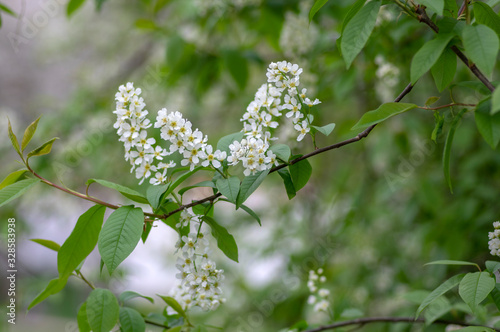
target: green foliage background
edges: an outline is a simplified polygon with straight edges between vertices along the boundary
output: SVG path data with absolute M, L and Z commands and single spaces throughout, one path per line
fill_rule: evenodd
M 410 60 L 423 43 L 434 38 L 433 32 L 425 26 L 399 12 L 396 7 L 384 8 L 393 16 L 376 27 L 364 51 L 347 71 L 336 44 L 342 22 L 353 0 L 329 1 L 307 25 L 311 1 L 218 1 L 204 9 L 193 1 L 133 1 L 126 3 L 108 0 L 98 13 L 90 1 L 70 16 L 68 36 L 36 56 L 70 66 L 73 58 L 84 57 L 73 79 L 74 88 L 63 103 L 39 95 L 17 109 L 20 129 L 44 112 L 34 141 L 39 143 L 53 136 L 59 136 L 52 154 L 33 162 L 34 168 L 48 179 L 61 179 L 69 187 L 82 191 L 87 178 L 100 178 L 137 188 L 136 180 L 130 173 L 112 125 L 113 96 L 118 86 L 130 80 L 142 88 L 151 120 L 160 107 L 179 110 L 215 144 L 219 138 L 240 129 L 240 118 L 256 90 L 264 81 L 268 62 L 285 59 L 304 67 L 303 86 L 313 91 L 322 102 L 315 115 L 321 124 L 337 123 L 333 135 L 319 138 L 318 145 L 323 146 L 357 135 L 350 129 L 366 111 L 376 109 L 382 102 L 375 88 L 382 83 L 377 77 L 375 58 L 380 55 L 400 69 L 399 82 L 391 91 L 394 99 L 410 81 Z M 249 263 L 225 264 L 223 256 L 218 263 L 227 270 L 226 304 L 213 314 L 197 313 L 196 321 L 223 327 L 225 331 L 235 331 L 238 325 L 259 324 L 258 331 L 275 331 L 293 325 L 299 317 L 307 318 L 310 323 L 326 322 L 328 317 L 314 314 L 306 302 L 308 294 L 306 283 L 309 269 L 324 267 L 337 319 L 350 317 L 358 308 L 365 316 L 388 315 L 413 315 L 417 307 L 405 294 L 420 289 L 432 289 L 448 276 L 466 268 L 422 265 L 427 262 L 440 259 L 470 260 L 481 265 L 489 258 L 487 233 L 500 215 L 500 154 L 485 143 L 478 133 L 470 112 L 463 118 L 456 132 L 451 159 L 452 195 L 444 178 L 441 163 L 445 135 L 451 123 L 450 110 L 440 112 L 445 116 L 444 130 L 435 143 L 430 139 L 434 124 L 432 111 L 416 109 L 382 123 L 363 141 L 310 158 L 313 169 L 311 181 L 290 202 L 277 174 L 267 178 L 260 195 L 272 201 L 273 209 L 257 210 L 262 220 L 262 228 L 241 213 L 219 212 L 221 222 L 231 231 L 243 252 L 257 253 L 259 257 L 282 257 L 285 268 L 263 285 L 256 287 L 248 284 L 241 266 Z M 429 96 L 441 96 L 440 105 L 452 102 L 477 103 L 483 96 L 476 80 L 462 63 L 458 63 L 456 81 L 472 81 L 439 93 L 429 73 L 424 75 L 404 101 L 423 105 Z M 75 285 L 39 310 L 52 314 L 74 317 L 73 308 L 83 301 L 89 290 Z M 296 15 L 306 22 L 301 33 L 314 42 L 303 52 L 294 52 L 279 39 L 286 33 L 285 22 L 290 15 Z M 21 281 L 25 306 L 49 279 L 44 276 L 31 276 Z M 13 149 L 2 144 L 2 177 L 16 168 Z M 367 331 L 414 331 L 407 325 L 385 326 L 381 324 L 363 328 Z M 19 209 L 28 209 L 30 204 L 11 205 L 0 212 L 2 220 L 19 215 Z M 295 154 L 313 151 L 312 142 L 307 138 L 292 150 Z M 36 200 L 38 195 L 52 195 L 53 188 L 41 188 L 22 199 Z M 28 232 L 34 220 L 18 220 L 23 224 L 18 233 Z M 462 318 L 465 314 L 456 310 L 449 318 Z M 90 152 L 80 153 L 86 141 Z M 259 231 L 267 235 L 259 239 Z

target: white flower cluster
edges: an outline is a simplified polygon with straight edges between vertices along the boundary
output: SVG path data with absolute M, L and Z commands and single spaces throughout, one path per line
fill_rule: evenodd
M 286 56 L 292 58 L 296 58 L 307 54 L 312 49 L 318 38 L 318 30 L 314 22 L 309 22 L 308 14 L 311 6 L 307 1 L 300 3 L 301 10 L 300 13 L 295 14 L 292 10 L 285 13 L 285 20 L 281 32 L 279 42 L 281 48 Z
M 177 259 L 176 266 L 180 272 L 175 276 L 180 280 L 180 284 L 173 290 L 173 296 L 182 307 L 186 310 L 194 306 L 200 306 L 204 311 L 214 310 L 226 300 L 222 297 L 221 283 L 224 278 L 223 269 L 217 269 L 215 262 L 209 259 L 208 241 L 205 234 L 200 229 L 200 217 L 185 209 L 181 214 L 178 228 L 187 226 L 195 229 L 196 231 L 183 236 L 181 238 L 175 246 L 180 249 L 181 257 Z
M 378 79 L 375 89 L 377 95 L 382 102 L 389 102 L 393 100 L 394 96 L 394 89 L 399 83 L 400 69 L 393 64 L 388 62 L 383 56 L 379 55 L 375 58 L 375 62 L 378 66 L 376 72 L 376 76 Z
M 330 290 L 323 288 L 318 288 L 319 283 L 326 283 L 326 277 L 321 275 L 323 273 L 323 269 L 319 268 L 315 273 L 314 269 L 309 271 L 309 279 L 307 285 L 311 293 L 308 299 L 308 303 L 312 305 L 314 304 L 314 311 L 319 312 L 328 312 L 330 305 L 329 301 L 327 299 L 330 294 Z
M 138 96 L 142 93 L 140 88 L 135 89 L 132 82 L 125 85 L 120 85 L 119 92 L 115 93 L 116 109 L 113 113 L 117 114 L 117 120 L 114 125 L 114 127 L 120 137 L 119 141 L 124 142 L 125 152 L 125 158 L 132 165 L 131 172 L 135 171 L 136 178 L 141 179 L 140 184 L 146 179 L 150 177 L 152 172 L 156 172 L 156 179 L 151 179 L 151 183 L 158 184 L 163 182 L 168 168 L 175 166 L 175 164 L 159 162 L 156 166 L 154 162 L 162 160 L 164 156 L 169 155 L 167 151 L 159 146 L 153 146 L 156 142 L 154 138 L 148 138 L 146 129 L 151 126 L 150 120 L 147 119 L 148 111 L 143 109 L 146 107 L 143 98 Z
M 191 170 L 200 165 L 206 167 L 210 165 L 219 168 L 221 164 L 226 158 L 226 152 L 222 152 L 218 150 L 214 152 L 212 146 L 206 143 L 208 139 L 206 135 L 204 136 L 202 132 L 197 129 L 193 130 L 191 122 L 183 118 L 182 114 L 178 111 L 168 113 L 166 108 L 162 108 L 158 113 L 154 127 L 161 129 L 161 138 L 171 143 L 169 154 L 176 152 L 176 151 L 184 157 L 180 165 L 185 166 L 189 165 Z
M 299 92 L 301 68 L 296 64 L 285 61 L 275 63 L 271 62 L 267 71 L 268 83 L 261 86 L 256 93 L 254 99 L 248 106 L 246 111 L 241 119 L 243 123 L 243 131 L 246 137 L 240 142 L 235 141 L 230 146 L 230 155 L 227 160 L 232 165 L 236 165 L 241 161 L 246 170 L 243 172 L 247 175 L 271 168 L 276 162 L 276 156 L 269 149 L 271 140 L 278 139 L 272 137 L 271 131 L 279 126 L 277 119 L 282 116 L 282 111 L 286 112 L 285 116 L 291 119 L 295 128 L 299 133 L 296 141 L 301 141 L 310 130 L 310 117 L 308 117 L 311 107 L 320 103 L 319 99 L 311 100 L 306 96 L 307 89 L 303 89 Z
M 490 252 L 491 255 L 500 256 L 500 221 L 497 221 L 493 223 L 494 229 L 494 231 L 488 233 L 489 241 L 488 243 Z

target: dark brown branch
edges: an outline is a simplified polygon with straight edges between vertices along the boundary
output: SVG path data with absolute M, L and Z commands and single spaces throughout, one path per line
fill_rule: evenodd
M 456 46 L 452 46 L 451 49 L 460 59 L 471 71 L 492 93 L 496 89 L 493 85 L 486 77 L 477 67 L 476 65 L 469 60 L 463 52 L 459 50 Z M 429 18 L 423 6 L 418 6 L 416 9 L 416 13 L 418 14 L 418 18 L 420 22 L 424 23 L 430 27 L 434 32 L 438 33 L 439 29 L 435 23 Z
M 368 317 L 366 318 L 361 318 L 345 321 L 323 326 L 313 329 L 303 331 L 306 332 L 316 332 L 330 330 L 347 326 L 358 325 L 362 326 L 366 324 L 375 323 L 425 323 L 425 318 L 420 318 L 416 319 L 412 317 Z M 431 324 L 444 324 L 446 325 L 451 324 L 463 326 L 482 326 L 486 327 L 488 326 L 481 325 L 469 324 L 469 323 L 438 319 Z M 487 327 L 496 331 L 500 331 L 498 328 Z

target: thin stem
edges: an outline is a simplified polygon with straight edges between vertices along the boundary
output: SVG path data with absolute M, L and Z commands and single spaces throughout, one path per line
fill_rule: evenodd
M 367 324 L 374 323 L 426 323 L 424 318 L 402 317 L 368 317 L 366 318 L 361 318 L 345 321 L 323 326 L 316 328 L 303 331 L 306 332 L 316 332 L 336 329 L 347 326 L 358 325 L 362 326 Z M 469 324 L 469 323 L 446 320 L 438 319 L 431 324 L 442 324 L 446 325 L 451 324 L 463 326 L 479 326 L 488 327 L 483 325 Z M 487 327 L 496 331 L 500 331 L 498 328 Z
M 161 327 L 166 329 L 171 328 L 167 325 L 166 325 L 159 323 L 153 321 L 146 318 L 144 318 L 145 323 L 156 326 Z
M 78 278 L 82 279 L 93 291 L 95 288 L 91 282 L 87 280 L 81 272 L 82 271 L 78 271 L 76 275 L 74 276 L 80 277 Z
M 457 106 L 473 107 L 477 106 L 476 104 L 472 104 L 456 103 L 451 103 L 449 104 L 443 105 L 435 107 L 421 107 L 419 106 L 420 109 L 431 110 L 437 110 L 450 107 Z

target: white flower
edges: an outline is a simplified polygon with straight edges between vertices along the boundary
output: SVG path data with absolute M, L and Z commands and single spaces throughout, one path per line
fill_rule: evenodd
M 490 252 L 491 255 L 500 256 L 500 222 L 498 221 L 497 221 L 493 223 L 494 228 L 494 232 L 489 232 L 488 236 L 490 240 L 488 243 Z
M 330 295 L 330 291 L 326 289 L 322 289 L 324 288 L 320 289 L 319 288 L 318 294 L 320 297 L 325 298 L 329 296 Z
M 299 136 L 297 137 L 297 141 L 301 141 L 310 130 L 308 122 L 304 120 L 301 124 L 296 124 L 294 127 L 296 130 L 300 132 Z
M 314 307 L 314 311 L 319 312 L 327 312 L 329 307 L 329 302 L 325 300 L 322 300 L 317 303 L 316 303 Z

